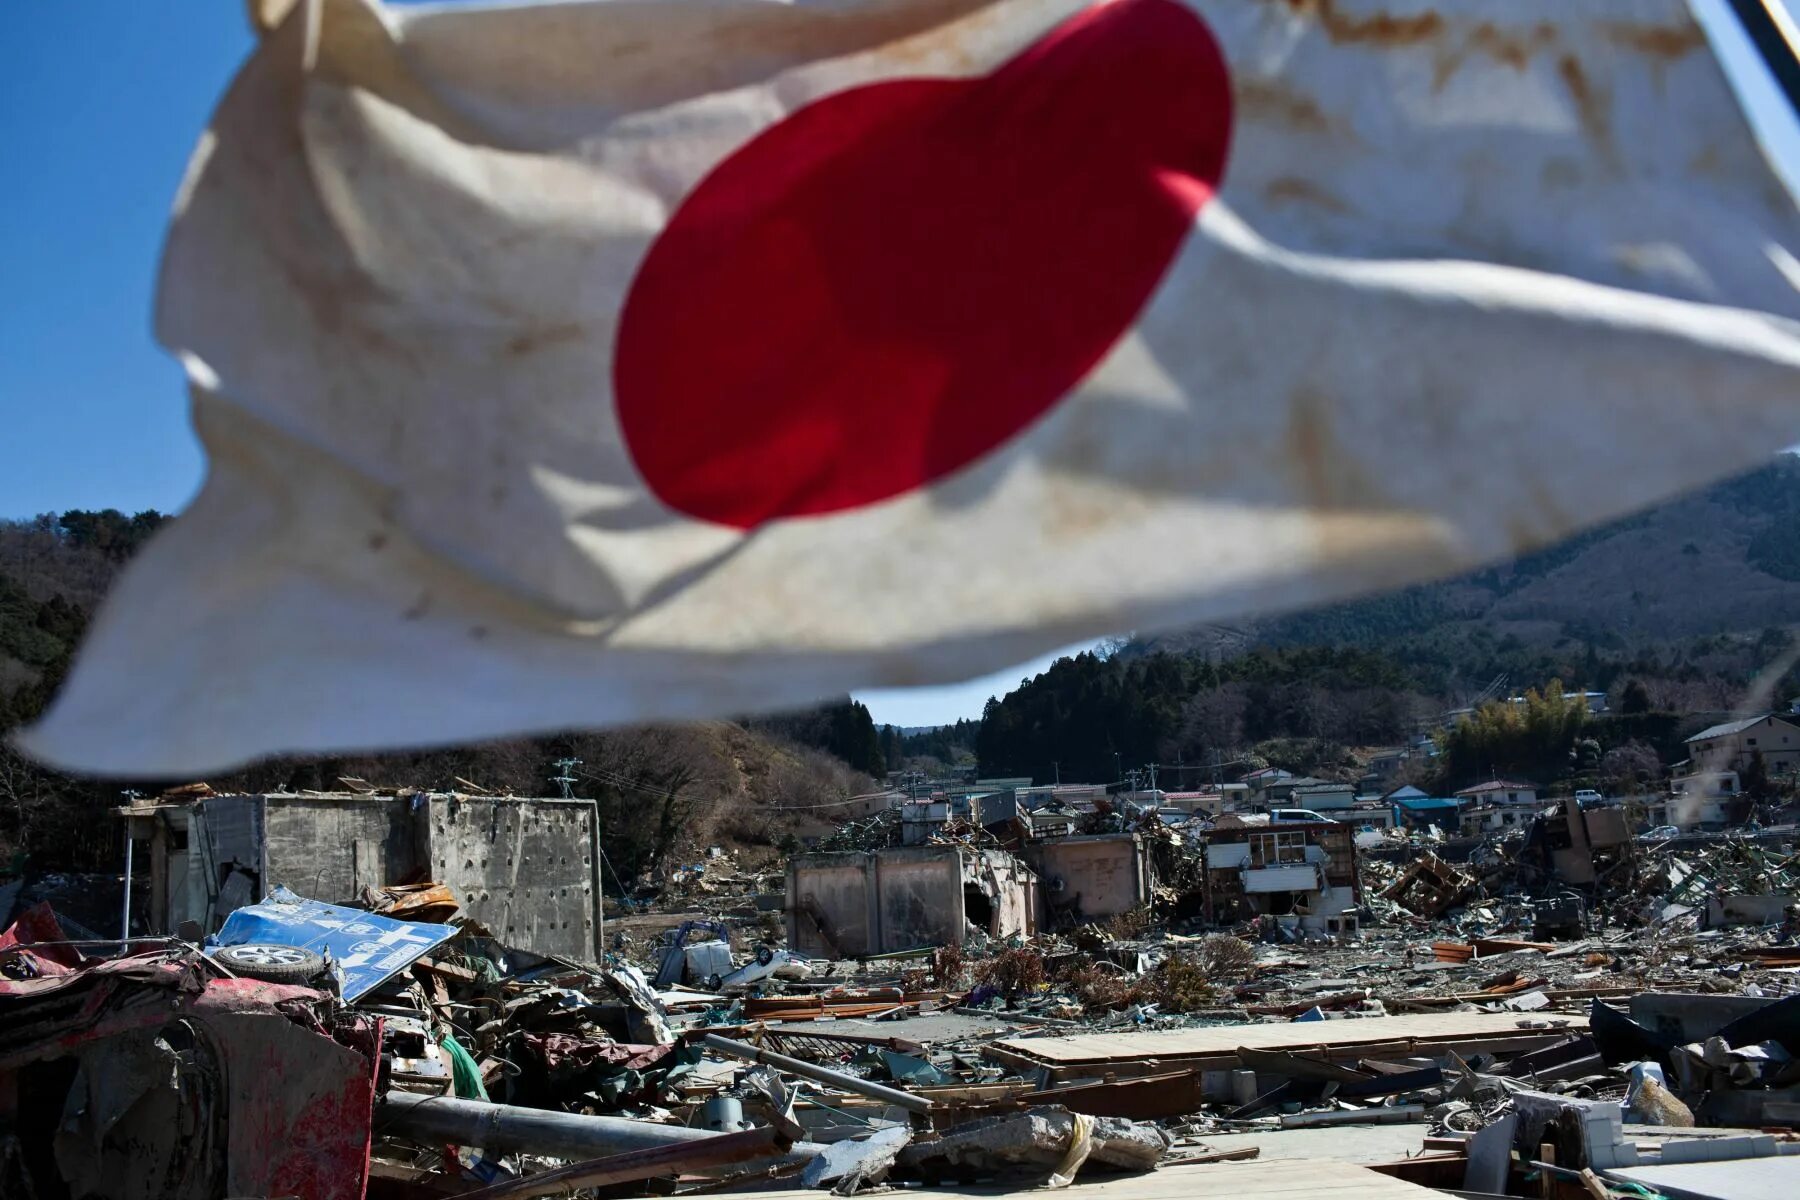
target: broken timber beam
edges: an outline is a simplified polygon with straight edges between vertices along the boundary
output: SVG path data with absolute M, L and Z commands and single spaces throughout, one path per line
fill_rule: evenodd
M 719 1053 L 742 1060 L 770 1066 L 778 1070 L 873 1098 L 913 1112 L 929 1113 L 934 1105 L 930 1099 L 750 1045 L 709 1033 L 699 1040 L 701 1044 Z

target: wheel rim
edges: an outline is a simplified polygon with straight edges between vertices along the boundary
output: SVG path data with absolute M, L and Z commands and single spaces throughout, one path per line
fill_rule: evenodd
M 282 946 L 258 946 L 233 947 L 228 957 L 245 965 L 260 966 L 296 966 L 306 964 L 309 960 L 309 953 L 297 948 Z

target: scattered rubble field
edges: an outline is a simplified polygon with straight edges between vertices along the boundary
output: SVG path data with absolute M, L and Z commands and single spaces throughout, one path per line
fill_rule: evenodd
M 42 903 L 14 915 L 0 940 L 0 1196 L 48 1199 L 614 1196 L 757 1193 L 770 1197 L 912 1189 L 954 1196 L 1054 1187 L 1135 1200 L 1203 1194 L 1306 1196 L 1792 1197 L 1800 1193 L 1800 926 L 1793 845 L 1764 838 L 1621 840 L 1573 804 L 1507 852 L 1455 863 L 1399 838 L 1368 846 L 1330 824 L 1221 821 L 1204 832 L 1125 824 L 1012 841 L 950 821 L 905 844 L 875 821 L 770 873 L 719 854 L 676 871 L 651 901 L 608 915 L 581 850 L 593 824 L 576 806 L 425 797 L 408 877 L 354 888 L 359 850 L 330 903 L 274 881 L 268 865 L 300 826 L 271 806 L 206 795 L 130 808 L 150 851 L 151 918 L 174 933 L 108 941 Z M 510 852 L 557 858 L 531 874 L 533 912 L 480 872 Z M 192 892 L 186 863 L 204 849 L 221 893 Z M 400 809 L 368 806 L 352 815 L 387 829 Z

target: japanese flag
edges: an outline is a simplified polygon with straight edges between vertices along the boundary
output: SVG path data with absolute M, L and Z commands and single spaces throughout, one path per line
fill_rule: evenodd
M 1292 607 L 1447 573 L 1520 551 L 1754 463 L 1800 436 L 1799 242 L 1793 201 L 1765 164 L 1701 32 L 1677 0 L 648 0 L 389 10 L 373 0 L 307 0 L 270 29 L 202 136 L 172 218 L 157 312 L 158 336 L 185 363 L 211 473 L 196 503 L 124 576 L 53 710 L 23 743 L 50 763 L 115 774 L 190 775 L 268 752 L 345 750 L 767 708 L 854 688 L 967 678 L 1085 636 Z

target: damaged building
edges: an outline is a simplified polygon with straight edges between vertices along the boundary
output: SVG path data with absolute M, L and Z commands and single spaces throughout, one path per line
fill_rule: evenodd
M 788 873 L 788 932 L 790 944 L 803 953 L 835 957 L 888 953 L 934 945 L 960 945 L 971 930 L 990 937 L 1030 936 L 1040 929 L 1120 915 L 1149 905 L 1154 895 L 1154 874 L 1148 846 L 1140 835 L 1128 832 L 1047 838 L 1023 844 L 1016 854 L 944 841 L 865 852 L 814 853 L 790 858 Z
M 1042 882 L 1046 921 L 1057 915 L 1075 921 L 1111 917 L 1144 907 L 1152 901 L 1154 878 L 1149 849 L 1143 838 L 1134 833 L 1075 835 L 1037 841 L 1022 847 L 1018 855 L 1033 868 Z
M 1225 923 L 1271 915 L 1312 934 L 1338 935 L 1355 932 L 1361 896 L 1354 828 L 1338 822 L 1271 822 L 1228 815 L 1220 819 L 1205 840 L 1205 917 L 1208 923 Z
M 134 846 L 133 869 L 150 878 L 148 929 L 170 934 L 191 921 L 204 934 L 214 932 L 232 911 L 264 899 L 279 885 L 318 899 L 344 900 L 384 886 L 430 880 L 451 887 L 469 916 L 511 943 L 540 954 L 597 959 L 601 910 L 597 811 L 592 800 L 415 792 L 219 794 L 191 789 L 120 810 Z
M 787 877 L 788 944 L 802 954 L 835 958 L 884 954 L 930 946 L 963 944 L 972 929 L 990 937 L 1029 936 L 1037 931 L 1040 899 L 1038 876 L 1010 853 L 951 844 L 892 847 L 872 852 L 813 853 L 791 857 Z
M 1632 832 L 1625 808 L 1618 806 L 1585 807 L 1572 796 L 1538 818 L 1529 831 L 1523 856 L 1566 884 L 1592 885 L 1623 857 L 1631 854 Z

